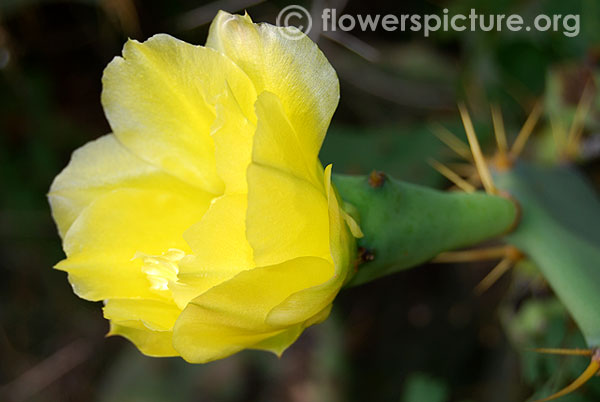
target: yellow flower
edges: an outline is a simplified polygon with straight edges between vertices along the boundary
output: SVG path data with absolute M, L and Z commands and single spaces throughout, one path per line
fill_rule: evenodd
M 359 236 L 361 231 L 340 207 L 340 201 L 331 185 L 331 165 L 324 170 L 317 156 L 339 97 L 339 84 L 334 70 L 311 39 L 288 40 L 279 27 L 252 23 L 250 17 L 219 13 L 212 24 L 206 47 L 193 46 L 166 35 L 157 35 L 142 43 L 130 39 L 123 48 L 123 57 L 116 57 L 104 71 L 102 102 L 113 133 L 87 144 L 74 153 L 68 166 L 55 179 L 48 196 L 67 257 L 55 267 L 67 272 L 76 295 L 89 300 L 104 300 L 104 315 L 110 322 L 110 334 L 121 335 L 132 341 L 143 353 L 154 356 L 180 356 L 191 362 L 207 362 L 250 348 L 282 353 L 306 328 L 327 318 L 333 300 L 350 273 L 356 246 L 352 232 Z

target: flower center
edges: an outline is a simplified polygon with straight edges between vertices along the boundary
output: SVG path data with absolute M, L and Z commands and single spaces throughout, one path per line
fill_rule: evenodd
M 154 256 L 139 252 L 137 252 L 133 259 L 142 259 L 143 263 L 141 269 L 146 275 L 151 284 L 151 289 L 162 291 L 169 290 L 169 282 L 176 282 L 178 273 L 179 273 L 178 263 L 186 254 L 181 250 L 172 248 L 166 252 L 159 256 Z

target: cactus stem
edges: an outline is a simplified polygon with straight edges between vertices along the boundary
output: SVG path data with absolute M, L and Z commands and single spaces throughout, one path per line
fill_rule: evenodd
M 594 376 L 600 372 L 600 349 L 593 351 L 593 354 L 590 363 L 584 372 L 574 381 L 566 387 L 554 394 L 550 396 L 536 401 L 537 402 L 544 402 L 554 400 L 561 397 L 571 393 L 575 391 L 582 386 Z
M 523 150 L 535 127 L 541 115 L 543 110 L 542 104 L 539 100 L 535 105 L 524 124 L 519 133 L 510 151 L 510 155 L 512 159 L 517 159 Z
M 460 113 L 467 136 L 471 150 L 480 178 L 487 193 L 493 195 L 497 194 L 496 188 L 480 147 L 471 119 L 467 110 L 463 102 L 458 105 Z
M 445 251 L 466 247 L 503 234 L 512 227 L 518 216 L 518 209 L 514 202 L 505 198 L 478 193 L 469 194 L 460 192 L 448 193 L 398 181 L 388 176 L 381 187 L 374 187 L 368 183 L 368 178 L 339 175 L 335 175 L 333 179 L 337 189 L 344 202 L 353 206 L 360 223 L 364 237 L 358 240 L 358 247 L 364 247 L 362 263 L 353 278 L 349 286 L 367 282 L 382 276 L 418 265 Z
M 429 159 L 428 162 L 432 167 L 449 180 L 453 183 L 460 189 L 468 193 L 476 192 L 475 186 L 465 180 L 459 175 L 447 166 L 441 163 L 434 159 Z

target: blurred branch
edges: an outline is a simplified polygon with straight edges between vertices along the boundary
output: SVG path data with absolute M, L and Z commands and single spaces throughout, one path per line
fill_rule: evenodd
M 64 347 L 52 355 L 33 367 L 11 382 L 0 387 L 0 395 L 3 400 L 7 400 L 13 402 L 18 402 L 23 401 L 35 395 L 59 379 L 91 356 L 92 352 L 92 348 L 89 343 L 80 339 L 75 341 Z
M 370 62 L 377 62 L 380 58 L 381 54 L 379 50 L 349 33 L 341 31 L 333 31 L 329 32 L 323 32 L 322 35 L 327 38 L 341 45 Z
M 101 6 L 109 17 L 119 24 L 121 28 L 128 36 L 132 37 L 141 38 L 141 29 L 138 15 L 135 4 L 132 0 L 101 0 Z
M 313 26 L 311 30 L 308 35 L 314 42 L 318 42 L 319 37 L 323 32 L 323 20 L 322 16 L 325 8 L 335 9 L 337 12 L 341 13 L 347 5 L 348 0 L 313 0 L 311 5 L 310 14 L 313 21 Z
M 450 87 L 441 87 L 435 84 L 417 82 L 409 78 L 404 78 L 392 73 L 382 70 L 378 65 L 356 57 L 345 49 L 328 46 L 325 52 L 340 77 L 364 92 L 398 105 L 411 107 L 420 109 L 444 111 L 453 110 L 455 95 Z
M 181 16 L 177 18 L 176 23 L 177 28 L 181 30 L 191 30 L 206 24 L 212 21 L 218 11 L 223 10 L 230 12 L 235 12 L 264 2 L 264 0 L 218 0 L 192 10 L 185 13 Z

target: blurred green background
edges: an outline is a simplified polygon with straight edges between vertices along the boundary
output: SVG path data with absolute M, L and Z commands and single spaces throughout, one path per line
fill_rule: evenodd
M 474 296 L 472 289 L 494 264 L 428 265 L 340 293 L 329 321 L 308 330 L 281 358 L 250 350 L 219 362 L 193 366 L 178 359 L 147 359 L 123 338 L 103 338 L 109 327 L 101 315 L 101 305 L 80 300 L 73 294 L 64 273 L 50 269 L 64 255 L 44 196 L 54 176 L 67 164 L 72 150 L 110 131 L 100 104 L 102 68 L 119 53 L 127 36 L 141 40 L 162 31 L 196 44 L 204 44 L 209 23 L 220 8 L 232 12 L 247 10 L 255 21 L 274 23 L 278 12 L 291 2 L 247 0 L 194 1 L 126 0 L 0 0 L 0 391 L 0 401 L 388 401 L 413 402 L 522 401 L 536 391 L 556 388 L 582 370 L 586 360 L 540 356 L 523 350 L 527 346 L 581 346 L 581 336 L 532 267 L 504 278 L 483 296 Z M 491 139 L 490 102 L 502 105 L 509 135 L 512 139 L 538 99 L 547 107 L 530 156 L 542 162 L 557 160 L 548 121 L 569 122 L 585 85 L 596 82 L 600 55 L 600 3 L 596 0 L 474 0 L 296 1 L 318 15 L 324 6 L 349 14 L 438 14 L 447 7 L 451 15 L 475 9 L 482 14 L 520 14 L 527 20 L 539 14 L 581 14 L 580 35 L 570 38 L 559 32 L 436 32 L 426 39 L 421 32 L 352 32 L 336 35 L 328 33 L 313 36 L 336 69 L 341 82 L 341 100 L 322 152 L 323 163 L 334 162 L 334 172 L 366 173 L 375 168 L 409 181 L 446 189 L 450 185 L 425 162 L 430 157 L 452 163 L 453 155 L 432 133 L 432 124 L 440 123 L 462 136 L 455 104 L 464 99 L 474 114 L 483 145 Z M 590 114 L 579 166 L 596 186 L 600 183 L 598 107 Z M 593 380 L 581 391 L 563 401 L 600 401 L 600 380 Z

